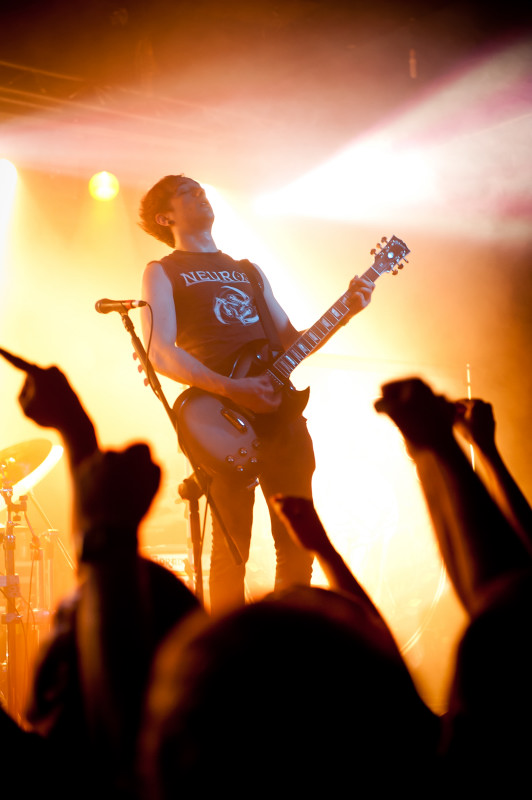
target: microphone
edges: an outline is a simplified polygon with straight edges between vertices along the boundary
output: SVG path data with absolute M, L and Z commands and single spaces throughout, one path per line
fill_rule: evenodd
M 126 313 L 131 309 L 148 305 L 144 300 L 126 300 L 116 301 L 105 298 L 96 302 L 95 308 L 98 313 L 106 314 L 115 311 L 122 313 Z

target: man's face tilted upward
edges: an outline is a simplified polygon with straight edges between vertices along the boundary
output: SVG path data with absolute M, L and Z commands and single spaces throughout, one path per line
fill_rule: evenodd
M 171 196 L 166 214 L 167 218 L 183 232 L 199 232 L 211 229 L 214 218 L 214 212 L 201 185 L 192 179 L 183 177 L 177 185 L 175 193 Z

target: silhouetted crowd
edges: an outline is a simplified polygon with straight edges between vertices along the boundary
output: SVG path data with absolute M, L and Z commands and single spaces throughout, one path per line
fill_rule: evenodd
M 45 369 L 0 352 L 27 375 L 19 400 L 26 415 L 39 425 L 56 429 L 65 441 L 73 483 L 73 534 L 78 566 L 77 590 L 57 610 L 52 635 L 40 655 L 25 723 L 19 725 L 0 709 L 1 750 L 5 775 L 21 797 L 49 791 L 56 797 L 106 797 L 122 800 L 166 800 L 191 793 L 237 796 L 335 793 L 377 798 L 400 790 L 409 797 L 524 795 L 529 779 L 532 666 L 528 635 L 532 606 L 532 510 L 497 450 L 492 405 L 480 400 L 450 401 L 416 378 L 385 384 L 375 407 L 395 421 L 418 473 L 445 568 L 470 621 L 460 642 L 446 714 L 438 717 L 422 701 L 387 623 L 331 543 L 310 499 L 276 496 L 275 508 L 296 542 L 318 560 L 330 588 L 294 587 L 213 617 L 173 573 L 138 554 L 137 530 L 157 491 L 161 474 L 146 445 L 138 443 L 119 452 L 100 449 L 94 425 L 62 372 L 55 367 Z M 474 470 L 466 453 L 473 443 L 479 467 Z

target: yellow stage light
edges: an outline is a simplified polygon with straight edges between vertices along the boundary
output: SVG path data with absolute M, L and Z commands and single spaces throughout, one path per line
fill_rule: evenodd
M 2 158 L 0 160 L 0 251 L 3 246 L 11 214 L 14 198 L 17 179 L 17 171 L 14 165 L 6 159 Z
M 17 171 L 15 167 L 11 162 L 4 158 L 0 158 L 0 187 L 10 186 L 16 181 L 17 175 Z
M 6 159 L 2 158 L 0 160 L 0 206 L 7 211 L 11 209 L 13 195 L 17 179 L 17 171 L 14 165 Z
M 92 176 L 89 182 L 89 192 L 94 199 L 102 201 L 107 201 L 112 199 L 118 194 L 119 188 L 119 182 L 115 175 L 106 171 L 102 171 Z

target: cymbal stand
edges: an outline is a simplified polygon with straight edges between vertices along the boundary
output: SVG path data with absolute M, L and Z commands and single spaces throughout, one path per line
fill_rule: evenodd
M 17 523 L 16 517 L 20 511 L 25 510 L 25 500 L 17 504 L 12 502 L 13 489 L 9 481 L 3 480 L 0 492 L 4 500 L 7 511 L 7 519 L 4 531 L 1 537 L 4 549 L 5 561 L 5 575 L 0 575 L 0 586 L 6 598 L 6 613 L 2 615 L 1 622 L 7 626 L 7 710 L 15 719 L 17 715 L 17 701 L 16 684 L 17 666 L 16 625 L 22 620 L 16 605 L 17 598 L 21 598 L 19 577 L 15 570 L 15 550 L 16 544 L 15 527 Z
M 210 479 L 199 465 L 195 464 L 180 442 L 176 417 L 165 396 L 155 371 L 139 338 L 136 334 L 133 324 L 126 310 L 119 312 L 124 326 L 130 335 L 135 352 L 133 357 L 139 360 L 139 371 L 144 371 L 146 376 L 144 383 L 149 385 L 164 407 L 178 440 L 178 445 L 191 465 L 193 471 L 192 475 L 179 486 L 179 495 L 189 503 L 189 522 L 192 545 L 195 594 L 202 603 L 204 596 L 202 566 L 201 562 L 202 542 L 199 518 L 198 500 L 204 493 L 212 512 L 216 516 L 236 564 L 242 563 L 242 558 L 234 541 L 227 530 L 217 509 L 209 494 Z
M 39 551 L 40 573 L 42 577 L 41 592 L 40 608 L 51 610 L 54 595 L 53 576 L 53 563 L 55 555 L 56 545 L 70 569 L 75 572 L 76 566 L 61 538 L 57 529 L 53 526 L 33 492 L 29 489 L 28 497 L 44 521 L 47 527 L 46 531 L 39 538 L 33 534 L 30 523 L 25 513 L 26 522 L 33 535 L 34 546 Z

